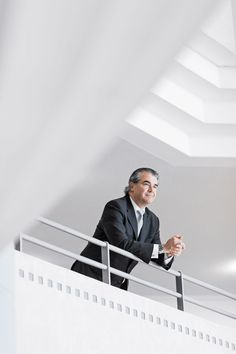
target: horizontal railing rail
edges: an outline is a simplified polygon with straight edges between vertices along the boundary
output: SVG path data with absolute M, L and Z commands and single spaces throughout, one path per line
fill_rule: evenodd
M 236 314 L 231 313 L 205 304 L 185 295 L 184 292 L 184 280 L 205 288 L 233 300 L 236 300 L 236 296 L 228 292 L 182 273 L 182 272 L 174 270 L 166 270 L 150 262 L 147 266 L 152 267 L 160 271 L 162 271 L 175 277 L 176 281 L 176 292 L 129 274 L 114 268 L 110 266 L 110 251 L 112 251 L 141 263 L 147 264 L 131 253 L 108 243 L 97 239 L 93 237 L 85 235 L 75 230 L 45 218 L 41 217 L 37 220 L 46 225 L 94 244 L 101 247 L 102 259 L 102 263 L 93 260 L 56 246 L 23 233 L 20 234 L 20 250 L 23 251 L 23 240 L 36 244 L 39 246 L 49 249 L 55 252 L 80 261 L 87 264 L 98 268 L 102 270 L 102 280 L 110 285 L 111 274 L 117 275 L 145 286 L 157 290 L 174 297 L 177 299 L 177 309 L 184 311 L 184 303 L 188 302 L 201 307 L 212 311 L 231 318 L 236 319 Z
M 95 266 L 96 267 L 100 269 L 107 269 L 107 266 L 103 264 L 77 254 L 70 251 L 64 250 L 63 248 L 59 247 L 56 246 L 44 241 L 38 239 L 28 235 L 24 233 L 20 233 L 20 248 L 21 252 L 23 250 L 23 246 L 22 241 L 25 240 L 37 245 L 51 250 L 57 253 L 62 254 L 69 257 L 74 259 L 74 258 L 79 260 L 89 265 Z
M 90 236 L 85 235 L 73 229 L 50 220 L 43 217 L 39 217 L 37 220 L 42 223 L 69 234 L 102 247 L 106 247 L 106 243 L 105 241 L 101 241 L 97 239 Z M 131 253 L 122 249 L 119 248 L 113 245 L 109 244 L 109 246 L 110 250 L 134 260 L 145 264 L 142 260 Z M 167 272 L 166 270 L 156 265 L 149 263 L 149 266 L 159 269 L 160 271 Z M 171 269 L 169 271 L 168 269 L 168 274 L 172 274 L 174 276 L 179 276 L 179 272 L 178 272 Z
M 218 313 L 225 316 L 235 319 L 236 319 L 236 315 L 220 309 L 215 307 L 215 306 L 206 305 L 202 302 L 194 299 L 190 297 L 186 297 L 185 295 L 185 301 L 186 301 L 193 304 L 206 309 L 209 310 L 214 311 L 212 312 Z
M 59 247 L 53 245 L 49 243 L 38 239 L 24 233 L 20 233 L 20 250 L 23 251 L 23 240 L 28 241 L 39 246 L 49 249 L 55 252 L 71 258 L 76 259 L 82 262 L 87 264 L 98 268 L 102 270 L 107 270 L 108 266 L 102 263 L 92 260 L 91 259 L 77 254 L 63 249 Z M 114 274 L 133 281 L 146 286 L 173 296 L 177 298 L 181 298 L 181 295 L 178 293 L 162 287 L 155 284 L 133 276 L 127 273 L 121 271 L 110 266 L 110 273 Z M 93 237 L 92 239 L 91 243 L 93 241 Z M 89 236 L 85 236 L 89 238 Z M 142 260 L 139 261 L 143 262 Z
M 216 287 L 204 282 L 189 276 L 184 274 L 183 276 L 185 280 L 194 284 L 205 288 L 219 294 L 234 300 L 236 300 L 236 295 L 230 293 Z

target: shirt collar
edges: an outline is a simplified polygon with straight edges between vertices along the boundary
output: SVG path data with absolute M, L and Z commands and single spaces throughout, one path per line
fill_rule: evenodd
M 145 213 L 145 208 L 140 208 L 134 201 L 130 195 L 129 197 L 130 199 L 132 204 L 136 214 L 138 210 L 142 215 Z

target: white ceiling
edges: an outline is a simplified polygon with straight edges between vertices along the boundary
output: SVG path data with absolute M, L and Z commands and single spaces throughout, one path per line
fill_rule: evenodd
M 170 66 L 168 70 L 150 91 L 140 106 L 131 114 L 121 135 L 126 140 L 167 161 L 174 165 L 221 166 L 236 166 L 236 35 L 236 8 L 235 1 L 227 0 L 220 0 L 219 5 L 188 43 L 182 48 Z

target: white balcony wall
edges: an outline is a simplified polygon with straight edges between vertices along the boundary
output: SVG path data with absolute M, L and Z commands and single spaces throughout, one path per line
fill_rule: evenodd
M 41 354 L 80 353 L 84 354 L 115 353 L 150 353 L 205 353 L 210 354 L 235 352 L 236 338 L 235 330 L 204 320 L 199 317 L 182 312 L 157 302 L 107 285 L 25 254 L 16 251 L 16 326 L 17 354 Z

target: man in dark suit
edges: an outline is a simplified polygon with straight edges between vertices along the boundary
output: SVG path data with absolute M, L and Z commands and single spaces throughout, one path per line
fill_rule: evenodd
M 126 188 L 124 197 L 110 201 L 106 205 L 100 220 L 93 236 L 99 240 L 106 241 L 113 245 L 130 252 L 147 263 L 154 261 L 159 265 L 168 270 L 173 262 L 173 256 L 180 255 L 185 246 L 180 235 L 173 235 L 165 244 L 161 244 L 159 228 L 159 220 L 157 216 L 146 207 L 155 200 L 158 184 L 158 173 L 152 169 L 148 168 L 139 168 L 133 172 L 129 179 L 129 184 Z M 110 260 L 111 266 L 124 272 L 130 273 L 137 262 L 117 253 L 110 252 Z M 71 269 L 75 271 L 102 281 L 102 271 L 95 267 L 86 264 L 79 261 L 75 261 Z M 81 255 L 87 257 L 101 263 L 101 248 L 89 242 L 86 248 L 82 251 Z M 126 290 L 128 286 L 128 281 L 119 276 L 111 274 L 111 284 Z

